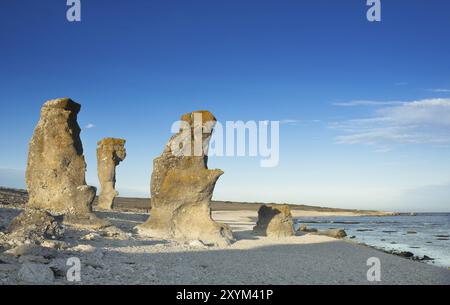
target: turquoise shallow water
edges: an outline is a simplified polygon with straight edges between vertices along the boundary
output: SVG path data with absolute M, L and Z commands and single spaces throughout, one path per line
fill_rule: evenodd
M 348 239 L 354 235 L 353 241 L 362 243 L 385 250 L 409 251 L 420 257 L 426 256 L 434 258 L 426 263 L 444 267 L 450 267 L 450 213 L 420 213 L 415 216 L 394 216 L 372 217 L 302 217 L 296 219 L 296 225 L 305 224 L 310 228 L 316 228 L 320 230 L 336 228 L 341 228 L 346 230 Z

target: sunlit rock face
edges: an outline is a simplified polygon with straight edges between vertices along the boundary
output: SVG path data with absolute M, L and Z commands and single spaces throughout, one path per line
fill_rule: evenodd
M 91 213 L 91 206 L 96 193 L 96 188 L 86 185 L 85 176 L 86 166 L 80 134 L 81 130 L 77 122 L 77 118 L 81 105 L 68 98 L 47 101 L 41 109 L 40 118 L 29 145 L 28 160 L 26 174 L 26 182 L 29 194 L 29 199 L 26 208 L 41 209 L 56 215 L 65 215 L 66 222 L 86 227 L 99 227 L 108 225 Z
M 255 234 L 260 235 L 272 237 L 286 237 L 295 235 L 290 207 L 287 205 L 278 205 L 274 204 L 272 205 L 265 205 L 261 206 L 258 212 L 258 218 L 257 223 L 253 230 Z
M 155 237 L 182 240 L 200 240 L 205 244 L 228 245 L 233 239 L 231 231 L 226 225 L 217 223 L 211 219 L 210 203 L 216 182 L 224 172 L 218 169 L 211 170 L 207 168 L 207 149 L 216 120 L 214 116 L 208 111 L 195 111 L 181 116 L 181 130 L 169 140 L 162 155 L 154 159 L 151 180 L 151 209 L 150 218 L 143 224 L 137 227 L 139 234 Z
M 113 206 L 113 202 L 118 193 L 115 189 L 116 177 L 116 166 L 126 158 L 126 151 L 124 146 L 126 141 L 124 139 L 110 138 L 105 138 L 97 143 L 97 154 L 98 176 L 101 188 L 99 198 L 98 209 L 111 210 Z

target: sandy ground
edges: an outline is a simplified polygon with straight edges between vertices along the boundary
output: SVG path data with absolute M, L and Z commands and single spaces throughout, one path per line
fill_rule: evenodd
M 214 211 L 213 216 L 216 220 L 227 223 L 232 227 L 237 241 L 226 248 L 199 246 L 192 246 L 171 241 L 143 238 L 131 233 L 123 238 L 109 238 L 94 234 L 91 240 L 80 239 L 90 232 L 70 229 L 66 229 L 65 240 L 68 249 L 60 250 L 45 263 L 57 269 L 55 284 L 73 284 L 66 281 L 65 275 L 67 259 L 75 256 L 81 260 L 81 284 L 371 284 L 367 279 L 367 258 L 378 257 L 381 262 L 381 284 L 450 284 L 450 271 L 445 269 L 391 255 L 360 245 L 327 237 L 307 234 L 281 239 L 254 236 L 251 231 L 257 214 L 254 210 L 232 211 Z M 145 221 L 149 215 L 135 212 L 97 212 L 98 216 L 109 219 L 115 226 L 126 232 L 132 232 L 134 226 Z M 13 284 L 22 283 L 16 278 L 23 259 L 0 254 L 0 284 Z M 17 208 L 0 207 L 3 225 L 20 212 Z

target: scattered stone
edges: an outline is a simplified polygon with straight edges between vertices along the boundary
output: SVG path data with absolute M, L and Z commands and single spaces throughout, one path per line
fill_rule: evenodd
M 318 232 L 318 230 L 314 228 L 309 228 L 305 225 L 303 224 L 298 228 L 298 232 L 299 231 L 307 233 Z
M 45 240 L 40 244 L 43 247 L 56 249 L 61 250 L 65 249 L 68 247 L 67 243 L 63 241 Z
M 442 238 L 449 238 L 450 236 L 448 235 L 435 235 L 435 237 Z
M 77 229 L 88 230 L 97 230 L 106 228 L 111 226 L 111 223 L 104 219 L 99 218 L 92 213 L 83 215 L 77 214 L 65 214 L 63 224 L 73 227 Z
M 32 256 L 37 256 L 47 258 L 47 259 L 56 257 L 58 253 L 57 250 L 49 248 L 42 247 L 34 244 L 25 244 L 10 249 L 4 252 L 5 255 L 8 255 L 16 257 L 31 255 Z
M 59 278 L 66 277 L 68 268 L 70 268 L 71 267 L 67 265 L 67 258 L 55 258 L 57 259 L 53 259 L 48 265 L 48 266 L 53 272 L 55 277 Z
M 113 226 L 109 227 L 108 227 L 103 230 L 99 232 L 100 236 L 110 238 L 118 239 L 120 240 L 124 240 L 128 239 L 132 237 L 132 235 L 131 233 L 127 233 Z
M 42 264 L 38 264 L 29 262 L 23 264 L 18 273 L 18 279 L 26 283 L 39 284 L 50 284 L 54 282 L 54 275 L 52 270 L 47 266 Z
M 201 241 L 199 240 L 193 240 L 189 242 L 189 246 L 193 247 L 204 248 L 207 246 Z
M 354 236 L 350 236 L 349 239 L 355 239 L 357 237 L 353 235 Z
M 90 245 L 87 245 L 82 244 L 75 246 L 68 249 L 67 250 L 74 252 L 84 252 L 91 253 L 96 251 L 96 248 Z
M 320 231 L 315 234 L 320 235 L 322 235 L 340 239 L 346 237 L 347 235 L 345 231 L 346 230 L 340 229 L 335 229 L 331 230 L 328 230 Z
M 116 166 L 126 158 L 126 151 L 124 146 L 126 141 L 123 139 L 109 138 L 105 138 L 97 143 L 97 153 L 98 175 L 101 187 L 101 191 L 98 200 L 98 208 L 104 210 L 112 210 L 114 198 L 119 194 L 115 189 L 116 177 Z
M 83 260 L 83 264 L 86 266 L 89 266 L 95 269 L 103 269 L 103 265 L 102 265 L 99 263 L 93 260 L 89 259 L 87 260 Z
M 210 170 L 207 166 L 207 151 L 213 128 L 216 122 L 215 117 L 208 111 L 197 111 L 181 116 L 181 128 L 179 132 L 171 137 L 162 155 L 154 160 L 151 181 L 151 216 L 145 223 L 136 227 L 139 234 L 158 238 L 174 239 L 183 241 L 197 239 L 209 244 L 215 244 L 221 246 L 228 245 L 233 239 L 232 232 L 227 225 L 215 222 L 211 217 L 210 203 L 216 182 L 224 172 L 218 169 Z
M 386 230 L 382 231 L 382 233 L 395 233 L 398 231 L 390 230 Z
M 27 240 L 33 243 L 41 243 L 46 239 L 59 239 L 63 238 L 64 230 L 60 222 L 46 211 L 30 209 L 26 209 L 18 216 L 13 219 L 9 226 L 9 231 L 8 238 L 24 243 Z
M 0 203 L 1 205 L 5 205 L 9 207 L 18 207 L 22 208 L 28 200 L 28 194 L 26 190 L 8 188 L 0 187 Z
M 410 234 L 417 234 L 417 232 L 415 231 L 408 231 L 405 233 Z
M 47 264 L 51 261 L 50 260 L 46 258 L 40 256 L 32 255 L 23 255 L 25 256 L 20 256 L 18 260 L 20 264 L 21 263 L 30 262 L 34 263 Z
M 372 229 L 357 229 L 356 231 L 358 232 L 362 232 L 373 231 Z
M 92 232 L 87 234 L 82 237 L 81 236 L 81 240 L 86 240 L 91 241 L 99 238 L 100 236 L 99 234 L 95 233 Z
M 421 258 L 420 259 L 421 261 L 425 261 L 434 260 L 434 258 L 432 258 L 426 255 L 425 255 Z
M 98 220 L 91 211 L 91 206 L 96 193 L 96 188 L 86 185 L 85 177 L 86 167 L 80 135 L 81 130 L 77 122 L 77 115 L 82 106 L 68 98 L 49 100 L 42 107 L 39 121 L 29 144 L 29 150 L 26 177 L 29 199 L 27 206 L 30 208 L 46 210 L 54 215 L 62 215 L 66 214 L 71 216 L 72 223 L 76 223 L 76 219 L 89 220 L 91 227 L 104 226 L 104 221 Z
M 274 204 L 270 205 L 262 205 L 258 211 L 258 219 L 256 225 L 253 229 L 253 233 L 260 235 L 272 237 L 284 237 L 291 236 L 295 235 L 292 218 L 291 211 L 289 205 L 277 205 Z
M 414 255 L 412 252 L 406 251 L 396 251 L 392 252 L 393 254 L 403 257 L 407 258 L 411 258 L 415 256 Z

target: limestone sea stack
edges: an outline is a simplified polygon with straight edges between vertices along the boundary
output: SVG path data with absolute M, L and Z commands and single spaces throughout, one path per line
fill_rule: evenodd
M 295 235 L 290 207 L 287 205 L 279 205 L 273 204 L 271 205 L 262 205 L 258 211 L 258 218 L 257 223 L 253 230 L 255 234 L 260 235 L 279 238 L 280 237 L 286 237 Z
M 29 194 L 29 200 L 26 206 L 28 208 L 38 209 L 47 211 L 54 215 L 66 215 L 65 219 L 67 223 L 76 224 L 84 227 L 95 228 L 107 226 L 107 222 L 97 218 L 92 212 L 92 205 L 96 192 L 96 188 L 86 185 L 85 176 L 86 166 L 80 134 L 81 130 L 77 122 L 77 118 L 81 105 L 68 98 L 63 98 L 47 101 L 41 109 L 40 118 L 30 142 L 26 175 L 26 182 Z
M 172 137 L 167 144 L 162 155 L 154 159 L 151 180 L 151 210 L 149 219 L 143 224 L 137 227 L 139 233 L 148 236 L 186 241 L 199 240 L 205 244 L 213 244 L 221 246 L 229 244 L 233 239 L 232 233 L 227 225 L 216 223 L 211 217 L 210 203 L 216 182 L 224 172 L 218 169 L 210 170 L 207 166 L 207 150 L 216 119 L 209 111 L 195 111 L 183 115 L 180 122 L 181 126 L 180 131 Z
M 116 166 L 126 158 L 126 151 L 124 146 L 126 141 L 124 139 L 110 138 L 105 138 L 97 143 L 97 154 L 98 176 L 101 188 L 101 189 L 98 201 L 98 209 L 112 210 L 114 198 L 119 194 L 115 189 L 116 177 Z

